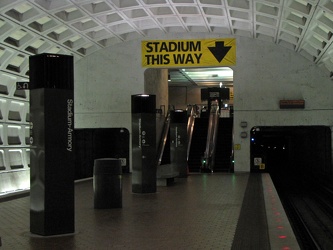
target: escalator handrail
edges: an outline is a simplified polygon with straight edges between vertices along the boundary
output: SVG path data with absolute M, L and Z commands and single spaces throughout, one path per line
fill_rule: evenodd
M 167 137 L 169 132 L 170 124 L 170 109 L 169 109 L 165 118 L 162 134 L 158 149 L 157 154 L 158 155 L 157 162 L 157 166 L 161 165 L 163 155 L 165 146 L 166 145 Z

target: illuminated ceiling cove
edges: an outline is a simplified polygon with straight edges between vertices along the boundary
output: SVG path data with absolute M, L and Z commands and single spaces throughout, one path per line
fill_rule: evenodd
M 319 66 L 328 70 L 328 77 L 332 78 L 333 66 L 333 48 L 332 44 L 333 18 L 333 0 L 180 0 L 97 0 L 93 1 L 81 0 L 0 0 L 0 70 L 27 77 L 28 69 L 28 56 L 39 53 L 55 53 L 72 54 L 76 60 L 104 48 L 128 40 L 166 33 L 175 33 L 204 32 L 216 34 L 241 36 L 268 41 L 290 49 L 299 53 Z

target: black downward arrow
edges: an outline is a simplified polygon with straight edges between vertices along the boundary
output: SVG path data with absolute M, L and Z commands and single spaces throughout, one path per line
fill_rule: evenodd
M 215 42 L 215 47 L 208 47 L 211 52 L 218 61 L 220 63 L 229 51 L 231 48 L 231 46 L 224 46 L 224 42 L 222 41 L 220 42 Z

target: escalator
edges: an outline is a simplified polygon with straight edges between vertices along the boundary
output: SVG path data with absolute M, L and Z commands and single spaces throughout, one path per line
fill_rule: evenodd
M 156 137 L 158 143 L 156 163 L 156 184 L 159 186 L 165 186 L 169 185 L 174 182 L 175 177 L 179 176 L 179 172 L 178 167 L 171 163 L 170 140 L 170 132 L 171 112 L 170 107 L 166 116 L 160 115 L 157 119 L 159 125 L 157 127 L 161 129 L 161 130 L 157 132 L 157 139 Z
M 210 113 L 209 116 L 200 117 L 196 111 L 196 107 L 192 107 L 188 108 L 187 140 L 188 140 L 187 151 L 187 164 L 188 172 L 192 173 L 209 172 L 232 172 L 231 156 L 232 154 L 233 132 L 233 118 L 219 118 L 218 106 L 215 106 Z M 164 122 L 163 131 L 160 140 L 159 153 L 157 165 L 158 167 L 162 165 L 166 166 L 174 163 L 170 162 L 170 116 L 169 111 Z
M 194 126 L 191 140 L 191 144 L 189 145 L 189 149 L 188 164 L 189 172 L 201 172 L 202 160 L 202 158 L 204 154 L 206 146 L 206 142 L 208 130 L 208 122 L 209 118 L 201 118 L 197 117 L 194 121 Z
M 162 136 L 156 138 L 158 142 L 157 157 L 156 161 L 157 169 L 157 183 L 160 185 L 167 185 L 171 183 L 175 177 L 185 177 L 188 175 L 187 162 L 187 143 L 188 139 L 187 132 L 187 128 L 188 116 L 186 111 L 182 110 L 169 109 L 166 118 L 162 114 L 157 120 L 160 125 L 157 127 L 161 128 L 157 134 Z
M 192 136 L 191 136 L 189 145 L 188 164 L 189 172 L 195 173 L 196 172 L 233 172 L 231 162 L 233 138 L 233 118 L 218 118 L 218 107 L 215 107 L 210 113 L 209 118 L 203 117 L 195 118 Z

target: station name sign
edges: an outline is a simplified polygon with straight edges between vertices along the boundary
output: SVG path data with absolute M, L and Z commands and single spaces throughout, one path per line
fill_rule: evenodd
M 231 66 L 236 64 L 236 39 L 232 38 L 221 39 L 206 39 L 202 40 L 198 39 L 194 40 L 158 40 L 142 41 L 141 47 L 142 51 L 142 66 L 150 68 L 163 67 L 194 67 L 217 66 Z
M 29 88 L 29 82 L 16 82 L 16 90 L 28 90 Z
M 280 100 L 280 109 L 304 109 L 305 107 L 305 100 Z

